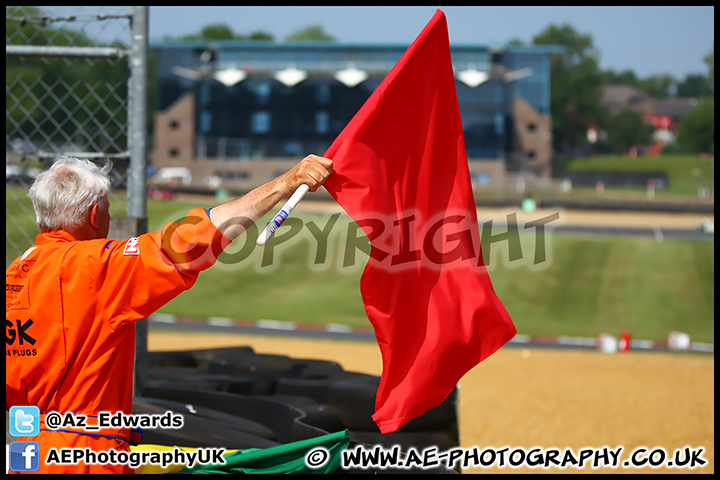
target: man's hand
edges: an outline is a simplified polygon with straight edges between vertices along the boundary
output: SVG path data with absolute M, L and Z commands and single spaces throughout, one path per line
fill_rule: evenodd
M 330 159 L 311 154 L 307 156 L 286 173 L 280 177 L 283 184 L 283 196 L 291 195 L 301 184 L 308 184 L 310 192 L 315 192 L 319 187 L 323 185 L 332 172 L 333 163 Z
M 333 168 L 333 160 L 315 155 L 309 155 L 284 174 L 269 182 L 256 188 L 247 194 L 234 200 L 210 209 L 210 219 L 222 232 L 228 239 L 232 240 L 237 237 L 272 208 L 282 199 L 292 194 L 302 184 L 307 184 L 312 192 L 316 191 L 327 179 L 331 175 Z

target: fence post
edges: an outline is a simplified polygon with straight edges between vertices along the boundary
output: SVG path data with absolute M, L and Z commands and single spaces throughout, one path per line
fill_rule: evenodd
M 129 127 L 130 160 L 128 175 L 128 217 L 143 218 L 147 217 L 146 206 L 146 182 L 147 160 L 146 144 L 147 124 L 148 57 L 148 7 L 132 7 L 130 55 L 130 74 L 129 113 L 128 117 Z
M 147 196 L 146 192 L 147 158 L 146 144 L 147 126 L 148 57 L 148 6 L 133 6 L 132 10 L 130 40 L 130 72 L 129 113 L 128 117 L 129 127 L 128 137 L 130 156 L 128 175 L 127 197 L 128 199 L 127 216 L 137 220 L 136 226 L 140 227 L 144 226 L 143 231 L 137 231 L 136 235 L 147 232 Z M 135 323 L 136 335 L 133 397 L 147 377 L 147 342 L 148 320 L 143 319 Z

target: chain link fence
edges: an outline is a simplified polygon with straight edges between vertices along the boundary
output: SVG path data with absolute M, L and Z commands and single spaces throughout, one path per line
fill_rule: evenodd
M 102 163 L 107 159 L 113 161 L 111 203 L 111 216 L 145 216 L 145 153 L 147 69 L 147 7 L 6 7 L 6 266 L 33 244 L 38 231 L 32 206 L 27 194 L 34 177 L 63 154 Z M 144 37 L 137 41 L 138 28 L 144 29 Z

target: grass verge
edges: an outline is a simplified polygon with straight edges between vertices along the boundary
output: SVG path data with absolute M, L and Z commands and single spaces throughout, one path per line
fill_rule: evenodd
M 535 265 L 533 260 L 536 250 L 534 233 L 521 232 L 522 258 L 510 261 L 508 244 L 504 241 L 493 244 L 486 261 L 495 290 L 511 315 L 520 333 L 532 335 L 596 336 L 601 333 L 618 335 L 627 328 L 634 337 L 662 341 L 672 329 L 687 332 L 694 341 L 714 342 L 714 242 L 656 240 L 643 238 L 588 236 L 553 233 L 547 240 L 547 260 Z M 347 246 L 348 229 L 355 225 L 345 216 L 340 216 L 322 249 L 306 227 L 301 228 L 291 241 L 270 243 L 264 248 L 255 247 L 255 233 L 236 239 L 216 265 L 201 274 L 195 286 L 160 309 L 162 313 L 201 318 L 218 317 L 253 320 L 272 319 L 312 324 L 338 323 L 369 328 L 359 290 L 359 280 L 368 256 L 356 248 Z M 6 190 L 6 262 L 20 255 L 34 240 L 37 230 L 28 198 L 9 194 Z M 148 200 L 150 230 L 160 229 L 166 222 L 180 218 L 192 207 L 215 205 L 213 198 L 205 205 L 186 204 Z M 330 217 L 296 212 L 291 217 L 324 229 Z M 285 225 L 276 235 L 278 242 L 290 227 Z M 261 229 L 269 219 L 269 214 L 258 223 Z

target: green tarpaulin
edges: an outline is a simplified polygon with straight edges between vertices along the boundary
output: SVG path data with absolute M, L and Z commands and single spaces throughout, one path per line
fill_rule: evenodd
M 224 455 L 225 464 L 217 464 L 199 465 L 176 472 L 182 474 L 233 474 L 237 473 L 260 474 L 330 473 L 338 469 L 341 463 L 342 452 L 348 447 L 350 439 L 348 430 L 318 437 L 263 449 L 251 449 L 241 450 Z

